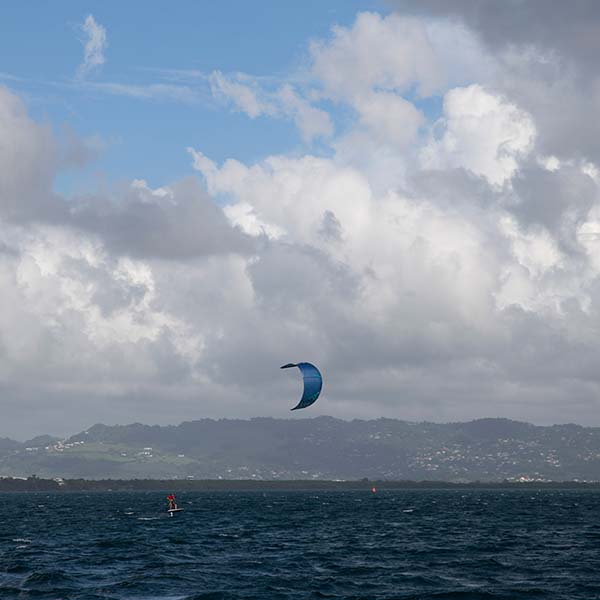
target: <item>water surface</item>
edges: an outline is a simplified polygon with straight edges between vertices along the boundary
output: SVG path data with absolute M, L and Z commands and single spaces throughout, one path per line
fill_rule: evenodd
M 455 491 L 405 490 L 378 492 L 322 492 L 186 493 L 177 497 L 185 511 L 170 519 L 164 511 L 166 494 L 153 492 L 70 494 L 25 493 L 1 494 L 0 561 L 0 599 L 83 600 L 317 599 L 535 599 L 600 599 L 600 491 Z

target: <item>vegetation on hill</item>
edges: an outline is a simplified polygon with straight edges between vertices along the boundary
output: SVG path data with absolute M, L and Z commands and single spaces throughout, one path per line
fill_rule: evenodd
M 203 420 L 162 427 L 137 424 L 122 426 L 98 425 L 62 441 L 44 436 L 23 443 L 0 439 L 0 476 L 25 476 L 34 473 L 41 477 L 101 478 L 124 479 L 142 478 L 163 479 L 348 480 L 365 478 L 386 480 L 489 481 L 600 480 L 600 429 L 573 425 L 539 426 L 503 419 L 488 419 L 451 424 L 414 423 L 390 419 L 342 421 L 327 416 L 311 419 L 299 419 Z

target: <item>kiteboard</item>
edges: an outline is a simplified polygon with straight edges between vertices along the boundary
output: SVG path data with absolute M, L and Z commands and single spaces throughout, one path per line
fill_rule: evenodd
M 180 512 L 184 510 L 183 508 L 176 508 L 174 509 L 167 509 L 167 512 L 171 515 L 169 516 L 173 516 L 173 513 L 178 512 Z

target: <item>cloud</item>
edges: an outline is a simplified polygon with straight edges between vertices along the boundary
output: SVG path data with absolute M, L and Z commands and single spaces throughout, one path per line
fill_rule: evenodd
M 324 111 L 314 106 L 297 92 L 292 85 L 286 84 L 273 91 L 264 88 L 257 79 L 240 73 L 231 76 L 226 76 L 216 70 L 211 75 L 209 79 L 211 90 L 214 97 L 230 101 L 236 109 L 246 114 L 252 119 L 262 116 L 267 116 L 292 120 L 300 131 L 302 139 L 308 143 L 317 138 L 329 138 L 333 133 L 333 127 L 329 115 Z
M 334 128 L 330 115 L 314 104 L 324 100 L 351 106 L 357 113 L 363 126 L 376 134 L 379 142 L 404 149 L 415 139 L 424 117 L 407 95 L 430 96 L 443 87 L 444 81 L 442 62 L 436 54 L 425 27 L 418 21 L 393 15 L 385 17 L 372 13 L 360 13 L 351 29 L 335 25 L 328 40 L 311 42 L 309 63 L 303 76 L 298 78 L 301 93 L 289 83 L 272 90 L 259 79 L 240 73 L 227 76 L 216 70 L 210 77 L 210 85 L 214 96 L 228 99 L 236 108 L 252 118 L 263 116 L 293 119 L 305 143 L 317 138 L 329 139 L 334 134 Z
M 153 189 L 138 179 L 125 188 L 115 188 L 113 196 L 88 196 L 65 199 L 52 192 L 53 179 L 61 165 L 60 144 L 48 127 L 32 121 L 20 99 L 2 87 L 0 97 L 0 185 L 0 284 L 3 312 L 0 321 L 0 386 L 8 397 L 22 399 L 5 423 L 15 424 L 14 433 L 34 426 L 35 414 L 41 415 L 59 431 L 66 426 L 46 413 L 46 402 L 54 402 L 54 411 L 75 402 L 75 416 L 70 427 L 78 427 L 90 418 L 96 419 L 104 410 L 99 402 L 95 408 L 80 397 L 131 399 L 130 411 L 136 409 L 140 384 L 156 390 L 180 380 L 182 399 L 199 395 L 196 386 L 206 378 L 198 362 L 203 354 L 205 327 L 198 327 L 200 304 L 168 300 L 175 272 L 177 294 L 181 292 L 180 284 L 194 274 L 205 308 L 210 307 L 219 288 L 226 297 L 255 249 L 253 239 L 229 222 L 222 209 L 213 202 L 194 178 Z
M 393 93 L 378 92 L 363 95 L 355 101 L 355 105 L 360 115 L 360 120 L 375 136 L 380 143 L 385 143 L 405 149 L 417 136 L 419 127 L 424 124 L 425 120 L 422 114 L 412 103 Z
M 116 200 L 102 197 L 83 197 L 72 201 L 69 224 L 78 228 L 100 236 L 106 246 L 119 254 L 144 258 L 159 258 L 177 260 L 222 253 L 252 253 L 252 241 L 239 230 L 230 225 L 222 209 L 215 205 L 195 179 L 189 178 L 173 184 L 167 188 L 151 189 L 142 181 L 134 181 L 132 187 L 123 191 Z
M 535 47 L 551 54 L 555 53 L 584 70 L 591 69 L 597 72 L 598 68 L 596 57 L 600 47 L 600 41 L 595 34 L 600 13 L 600 8 L 594 0 L 580 0 L 575 7 L 560 3 L 553 7 L 553 11 L 547 11 L 547 3 L 543 0 L 529 0 L 498 4 L 482 3 L 475 0 L 455 0 L 449 3 L 442 0 L 399 0 L 394 3 L 403 14 L 408 11 L 440 17 L 448 17 L 462 20 L 470 28 L 479 34 L 483 41 L 495 49 L 505 49 L 512 46 L 524 48 Z
M 578 74 L 594 72 L 581 47 L 568 50 L 535 30 L 526 49 L 526 29 L 515 23 L 514 43 L 504 44 L 467 17 L 452 20 L 425 2 L 421 11 L 385 16 L 367 13 L 310 45 L 303 74 L 275 80 L 215 72 L 210 79 L 214 94 L 250 118 L 290 120 L 307 143 L 319 139 L 318 153 L 310 145 L 248 161 L 232 158 L 215 160 L 203 146 L 189 148 L 191 177 L 151 186 L 136 177 L 103 193 L 62 198 L 51 190 L 63 162 L 59 142 L 50 127 L 35 121 L 15 94 L 0 88 L 0 388 L 10 404 L 3 423 L 26 434 L 81 428 L 96 420 L 170 422 L 206 416 L 288 416 L 295 383 L 276 375 L 282 361 L 312 360 L 326 374 L 326 390 L 311 414 L 328 413 L 347 418 L 388 416 L 439 421 L 498 415 L 543 423 L 565 421 L 597 422 L 600 378 L 596 363 L 600 345 L 600 181 L 591 132 L 595 126 L 594 97 L 578 99 L 578 93 L 594 88 Z M 556 64 L 574 64 L 562 77 Z M 560 97 L 567 100 L 564 116 L 558 109 Z
M 96 91 L 111 95 L 122 96 L 138 99 L 164 101 L 173 101 L 188 104 L 195 104 L 201 101 L 203 96 L 199 91 L 187 86 L 158 83 L 148 84 L 125 84 L 113 82 L 84 82 L 85 89 Z
M 336 26 L 332 29 L 332 37 L 324 42 L 314 41 L 310 48 L 313 73 L 329 94 L 344 98 L 357 97 L 376 88 L 387 91 L 405 92 L 415 85 L 419 94 L 426 96 L 434 92 L 443 83 L 443 75 L 424 28 L 420 22 L 393 15 L 386 17 L 373 13 L 360 13 L 351 28 Z
M 81 30 L 87 37 L 83 40 L 84 48 L 84 60 L 78 68 L 77 74 L 80 79 L 83 79 L 93 72 L 99 70 L 105 62 L 104 52 L 107 45 L 106 29 L 95 20 L 94 16 L 90 14 L 86 18 L 81 26 Z
M 487 178 L 491 183 L 500 185 L 512 178 L 516 172 L 520 159 L 529 154 L 533 147 L 535 136 L 535 128 L 528 114 L 508 102 L 486 91 L 480 85 L 474 84 L 465 88 L 456 88 L 449 91 L 444 98 L 444 117 L 436 126 L 442 128 L 444 134 L 438 139 L 433 139 L 422 151 L 422 160 L 425 168 L 453 168 L 462 167 Z
M 235 106 L 250 117 L 255 118 L 263 114 L 272 115 L 276 110 L 274 106 L 265 99 L 258 97 L 264 95 L 253 80 L 249 77 L 242 74 L 238 74 L 233 77 L 226 77 L 220 71 L 215 71 L 210 76 L 209 81 L 213 96 L 225 98 L 232 101 Z
M 305 142 L 309 142 L 315 138 L 331 138 L 334 129 L 329 115 L 324 111 L 313 106 L 306 100 L 297 94 L 290 85 L 285 85 L 278 91 L 277 96 L 281 103 L 281 109 L 284 114 L 291 116 L 301 134 L 301 136 Z
M 600 48 L 600 42 L 596 33 L 600 10 L 598 4 L 592 0 L 582 0 L 574 6 L 562 3 L 546 11 L 547 4 L 541 0 L 510 2 L 500 4 L 467 0 L 445 2 L 437 0 L 399 0 L 392 3 L 403 16 L 417 16 L 445 23 L 454 23 L 466 28 L 480 41 L 482 48 L 492 57 L 486 83 L 491 84 L 531 115 L 539 132 L 538 145 L 542 153 L 563 158 L 577 157 L 595 161 L 599 160 L 598 146 L 595 142 L 600 134 L 600 125 L 591 116 L 595 111 L 600 91 L 600 71 L 596 57 Z
M 29 117 L 25 107 L 21 100 L 4 87 L 0 86 L 0 212 L 2 218 L 11 221 L 20 221 L 26 219 L 49 219 L 64 212 L 63 208 L 50 190 L 55 171 L 59 164 L 60 158 L 59 146 L 49 126 L 38 124 Z

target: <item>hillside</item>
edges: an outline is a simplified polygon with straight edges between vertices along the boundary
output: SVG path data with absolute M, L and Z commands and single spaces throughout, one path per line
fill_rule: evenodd
M 96 425 L 65 440 L 42 436 L 24 443 L 0 438 L 0 475 L 48 477 L 198 479 L 359 479 L 475 481 L 526 480 L 600 480 L 600 429 L 571 425 L 539 426 L 502 419 L 484 419 L 463 423 L 438 424 L 408 422 L 390 419 L 342 421 L 327 416 L 311 419 L 200 420 L 173 426 L 150 426 L 138 424 L 123 426 Z

